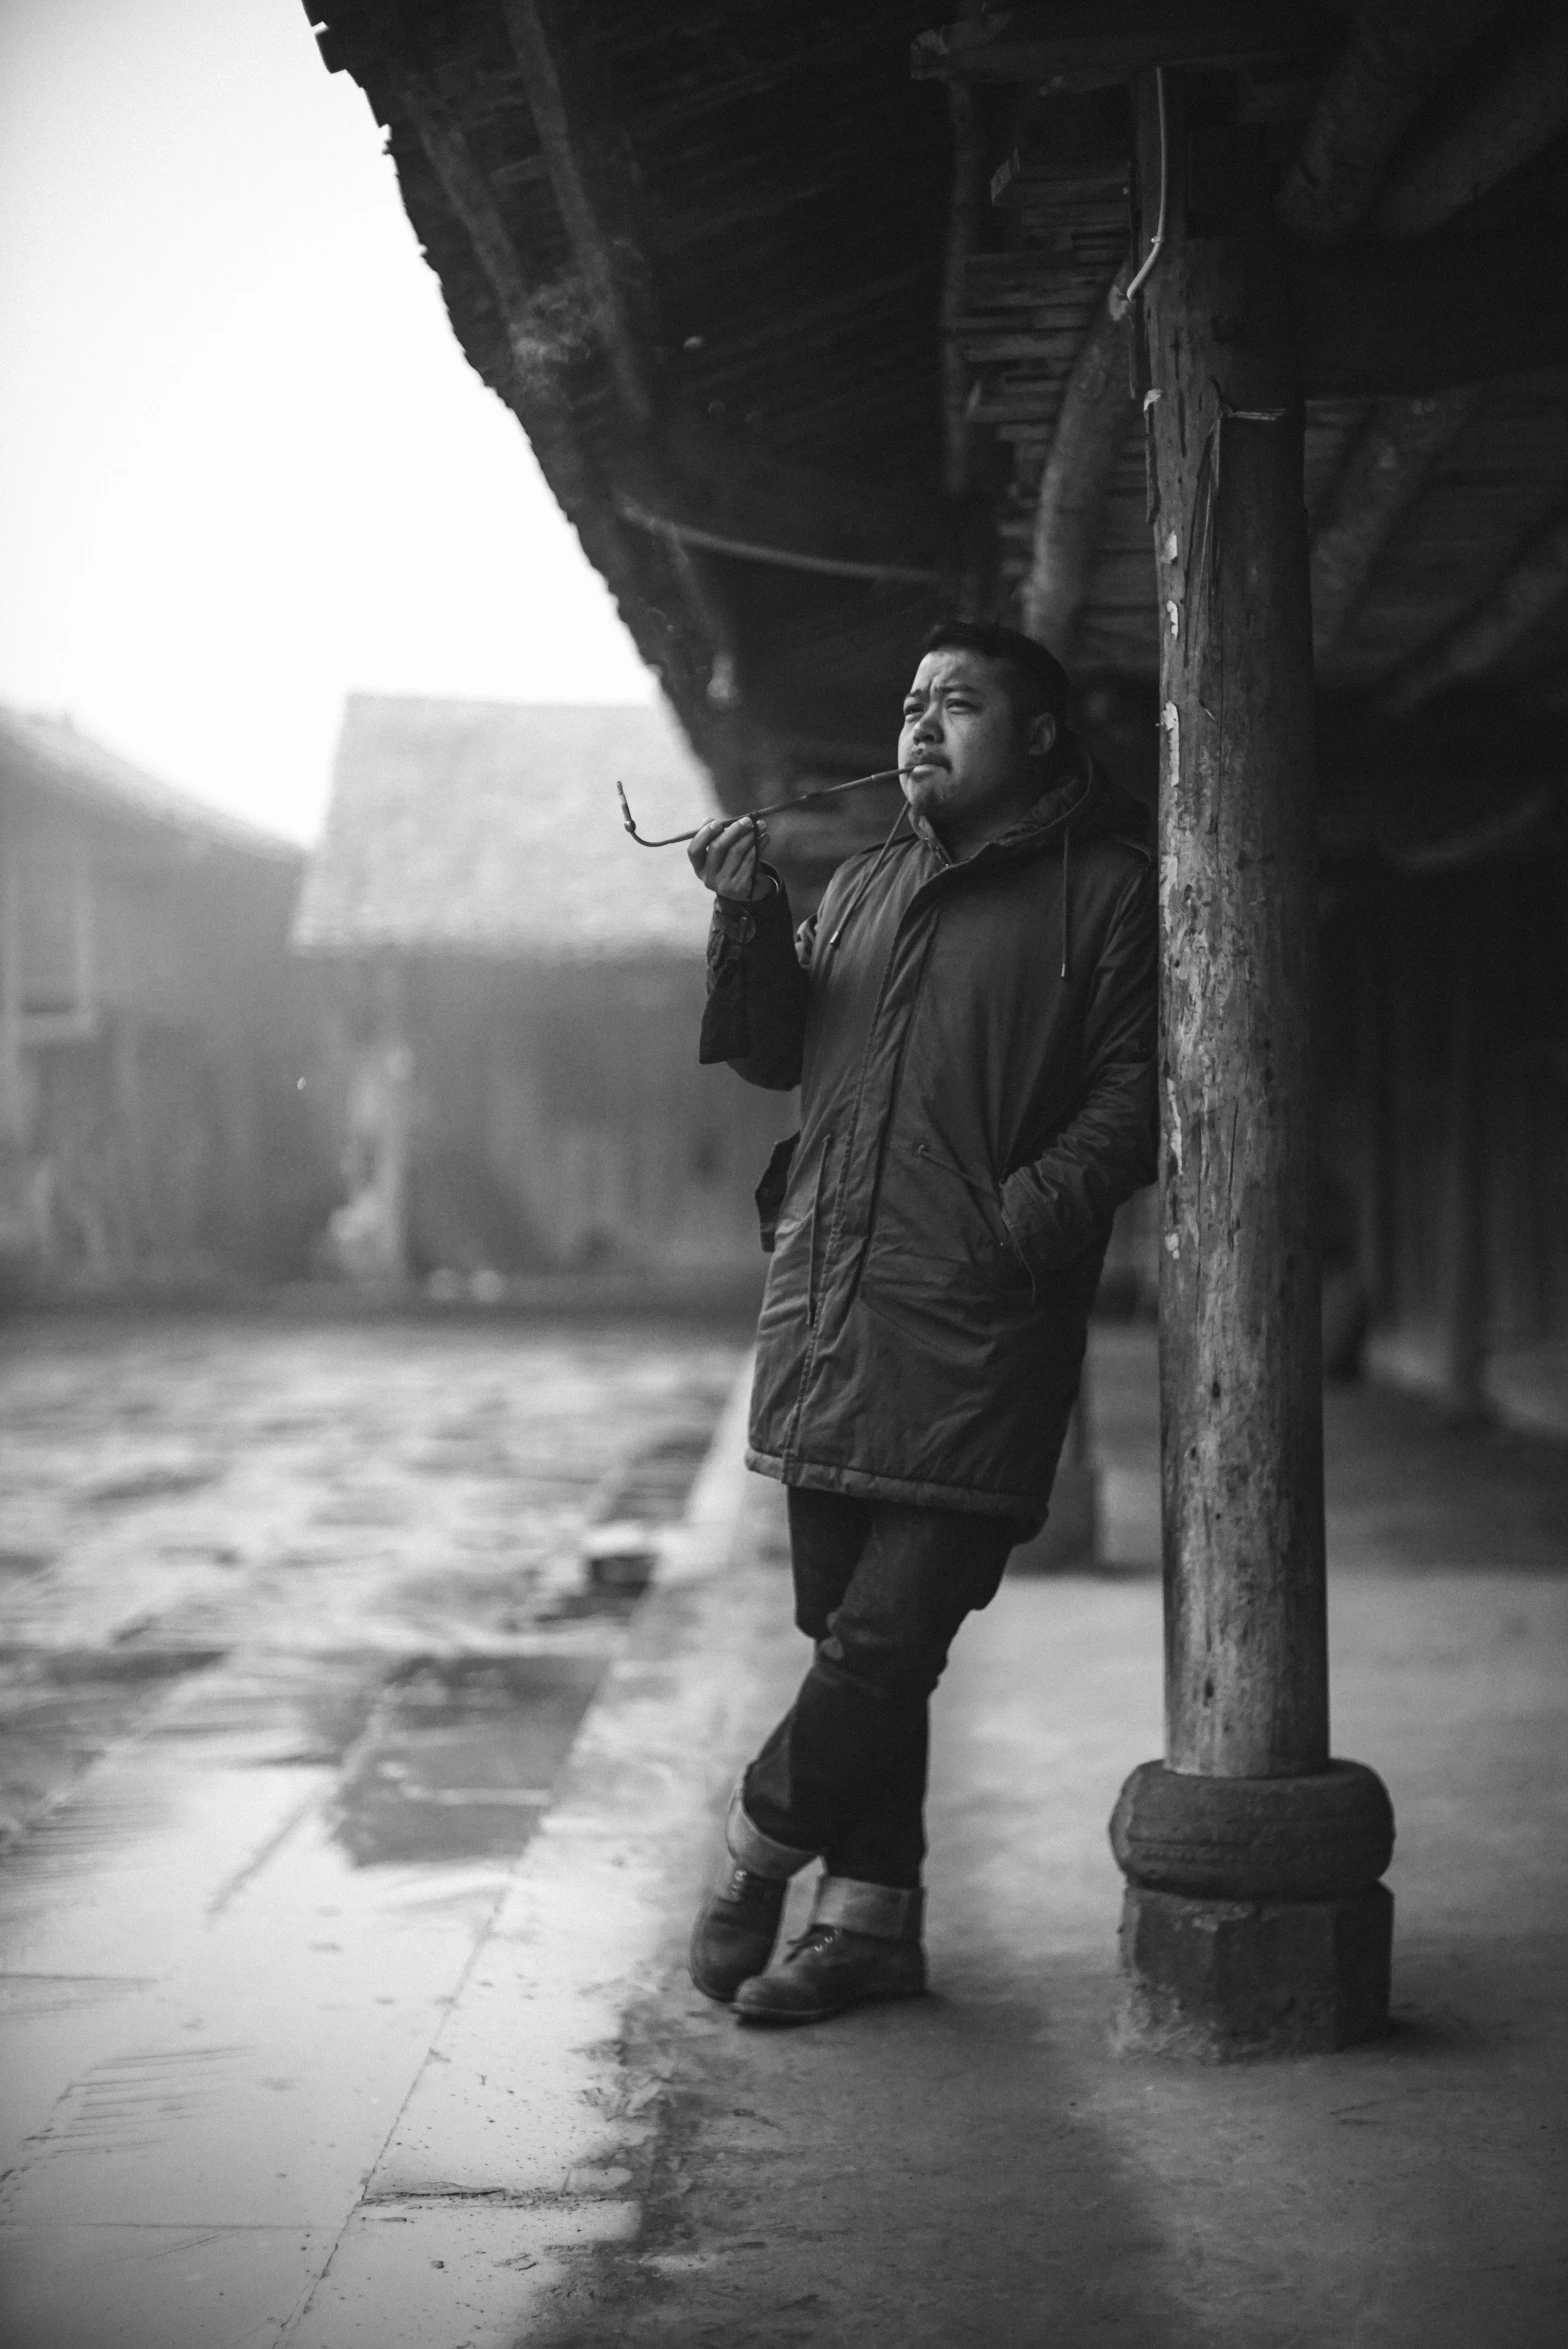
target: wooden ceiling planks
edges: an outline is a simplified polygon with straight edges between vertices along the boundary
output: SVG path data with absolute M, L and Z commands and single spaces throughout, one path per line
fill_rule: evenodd
M 1160 53 L 1239 59 L 1241 115 L 1275 141 L 1282 175 L 1359 39 L 1345 7 L 1244 6 L 1237 0 L 1054 0 L 1049 10 L 980 11 L 960 41 L 935 8 L 874 0 L 850 13 L 823 0 L 676 0 L 654 13 L 638 0 L 314 0 L 328 62 L 353 70 L 387 122 L 405 196 L 470 359 L 518 411 L 569 511 L 732 805 L 762 769 L 800 779 L 858 763 L 925 623 L 960 583 L 1010 613 L 1029 573 L 1040 495 L 1070 376 L 1129 236 L 1125 76 Z M 1568 153 L 1544 102 L 1531 159 L 1437 233 L 1385 247 L 1368 227 L 1302 267 L 1302 299 L 1335 383 L 1309 404 L 1304 495 L 1329 557 L 1335 506 L 1382 401 L 1425 391 L 1376 381 L 1395 342 L 1414 371 L 1441 372 L 1446 348 L 1485 375 L 1511 364 L 1380 532 L 1363 531 L 1320 672 L 1326 689 L 1355 696 L 1387 683 L 1495 592 L 1540 519 L 1568 489 L 1568 377 L 1518 369 L 1568 352 L 1568 298 L 1555 227 L 1568 224 Z M 1359 219 L 1435 153 L 1449 177 L 1465 109 L 1449 50 L 1493 109 L 1529 10 L 1445 0 L 1413 45 L 1422 82 L 1402 142 L 1376 126 L 1350 214 Z M 1075 657 L 1084 670 L 1143 691 L 1158 659 L 1140 434 L 1131 431 L 1110 469 L 1078 596 Z M 538 82 L 514 36 L 520 8 L 586 64 L 561 82 L 566 124 L 593 179 L 611 146 L 622 158 L 619 196 L 598 227 L 649 419 L 617 380 L 616 341 L 539 131 Z M 412 119 L 410 72 L 457 127 L 515 261 L 531 325 L 557 345 L 537 384 L 519 385 L 516 326 Z M 882 590 L 687 548 L 624 522 L 628 499 L 676 524 L 688 513 L 717 538 L 842 547 L 943 574 L 929 587 Z M 952 149 L 943 79 L 965 73 L 991 177 L 944 354 L 941 304 Z M 1496 656 L 1510 692 L 1544 706 L 1561 680 L 1565 629 L 1549 598 Z M 944 506 L 944 365 L 951 407 L 955 352 L 970 492 Z M 1468 284 L 1486 297 L 1456 320 L 1432 290 Z M 1369 318 L 1389 286 L 1412 288 L 1416 314 Z M 1524 257 L 1521 220 L 1548 227 L 1545 273 Z M 1019 43 L 1057 41 L 1056 63 L 1032 53 L 1019 80 Z M 935 81 L 909 78 L 909 40 L 930 33 L 919 54 Z M 880 521 L 873 493 L 912 517 L 907 531 Z M 722 659 L 742 698 L 713 696 Z M 1489 65 L 1492 14 L 1507 37 Z M 777 467 L 802 466 L 797 496 Z

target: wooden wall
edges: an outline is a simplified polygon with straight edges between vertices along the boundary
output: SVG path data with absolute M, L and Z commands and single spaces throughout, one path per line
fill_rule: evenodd
M 331 1206 L 335 1176 L 324 1130 L 302 1078 L 310 1065 L 311 1003 L 286 943 L 299 869 L 293 860 L 215 848 L 34 793 L 14 793 L 0 810 L 0 1287 L 13 1290 L 219 1273 L 266 1277 L 304 1271 L 313 1235 Z
M 363 1242 L 363 1269 L 416 1276 L 619 1269 L 663 1274 L 757 1272 L 762 1266 L 751 1194 L 776 1140 L 794 1129 L 793 1096 L 769 1095 L 743 1085 L 728 1069 L 701 1068 L 696 1047 L 705 985 L 701 962 L 666 958 L 541 968 L 482 960 L 422 959 L 339 967 L 334 977 L 334 1096 L 342 1105 L 349 1188 L 381 1197 L 384 1212 L 401 1220 L 400 1242 L 390 1245 L 367 1195 L 362 1226 L 346 1225 L 352 1246 Z

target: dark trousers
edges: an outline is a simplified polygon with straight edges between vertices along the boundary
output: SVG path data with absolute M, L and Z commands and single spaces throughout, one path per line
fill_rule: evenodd
M 928 1703 L 964 1615 L 989 1603 L 1023 1527 L 1011 1519 L 861 1500 L 792 1486 L 788 1506 L 797 1626 L 817 1643 L 814 1658 L 793 1704 L 745 1773 L 741 1801 L 752 1824 L 778 1843 L 823 1855 L 828 1874 L 902 1889 L 918 1885 L 926 1847 L 923 1817 L 928 1745 Z

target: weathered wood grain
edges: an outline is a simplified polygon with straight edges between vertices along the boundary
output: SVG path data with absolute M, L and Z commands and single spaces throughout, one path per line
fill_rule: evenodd
M 1125 265 L 1089 324 L 1069 375 L 1037 499 L 1029 569 L 1018 595 L 1023 628 L 1067 662 L 1072 658 L 1074 634 L 1095 554 L 1106 495 L 1133 409 L 1127 370 L 1131 337 L 1128 311 L 1120 290 L 1129 273 Z
M 1278 193 L 1278 216 L 1288 233 L 1306 244 L 1328 245 L 1348 236 L 1371 209 L 1386 163 L 1418 111 L 1448 69 L 1498 12 L 1499 0 L 1373 0 L 1358 13 L 1351 36 L 1322 89 L 1298 156 Z
M 1500 578 L 1441 640 L 1416 654 L 1387 685 L 1380 699 L 1392 715 L 1405 716 L 1442 690 L 1477 678 L 1497 665 L 1568 592 L 1568 506 L 1562 506 L 1525 540 Z
M 1317 917 L 1311 632 L 1302 476 L 1303 409 L 1286 282 L 1259 177 L 1237 164 L 1226 233 L 1187 233 L 1187 129 L 1181 77 L 1170 75 L 1170 209 L 1165 250 L 1143 293 L 1161 626 L 1162 1205 L 1161 1325 L 1168 1762 L 1177 1770 L 1244 1776 L 1300 1775 L 1323 1767 L 1328 1754 L 1313 1028 Z M 1151 91 L 1139 87 L 1140 187 L 1158 189 L 1158 132 Z
M 1374 213 L 1374 226 L 1382 235 L 1399 238 L 1426 234 L 1441 225 L 1535 155 L 1568 120 L 1568 15 L 1548 13 L 1536 39 L 1520 47 L 1463 121 L 1414 155 L 1386 189 Z
M 1471 414 L 1480 395 L 1476 386 L 1463 386 L 1443 394 L 1381 403 L 1352 444 L 1311 542 L 1311 583 L 1315 646 L 1320 662 L 1332 653 L 1370 577 L 1375 562 L 1437 462 Z

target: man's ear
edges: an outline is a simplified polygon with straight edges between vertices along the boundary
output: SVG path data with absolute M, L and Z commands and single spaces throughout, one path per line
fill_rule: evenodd
M 1048 756 L 1056 741 L 1058 728 L 1055 716 L 1049 712 L 1039 712 L 1030 722 L 1027 737 L 1027 748 L 1030 756 L 1041 757 Z

